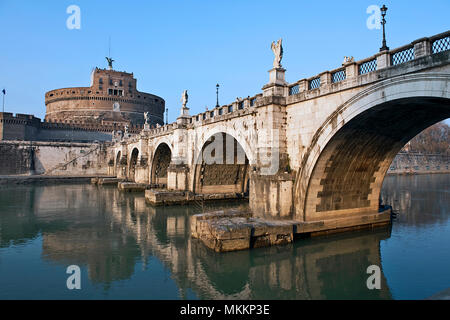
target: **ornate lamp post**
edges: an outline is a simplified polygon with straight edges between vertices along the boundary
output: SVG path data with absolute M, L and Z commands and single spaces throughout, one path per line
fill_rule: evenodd
M 380 52 L 389 50 L 389 46 L 388 48 L 386 44 L 385 29 L 385 25 L 386 23 L 385 16 L 388 8 L 384 5 L 383 6 L 380 10 L 381 10 L 382 19 L 381 23 L 383 28 L 383 34 L 382 47 L 380 48 Z
M 219 107 L 219 101 L 218 97 L 219 91 L 219 86 L 220 88 L 219 84 L 216 84 L 216 100 L 217 98 L 216 103 L 216 107 Z

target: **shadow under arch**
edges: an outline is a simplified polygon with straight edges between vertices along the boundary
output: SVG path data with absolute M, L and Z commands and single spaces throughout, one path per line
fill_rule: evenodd
M 116 156 L 115 159 L 115 164 L 114 169 L 115 167 L 115 172 L 116 176 L 118 176 L 118 172 L 120 167 L 121 153 L 121 151 L 118 151 Z
M 386 173 L 394 157 L 409 140 L 429 126 L 450 117 L 450 93 L 448 89 L 450 74 L 413 74 L 386 80 L 368 88 L 341 106 L 327 119 L 314 136 L 310 147 L 304 157 L 297 176 L 294 193 L 296 218 L 305 221 L 335 217 L 342 213 L 373 213 L 378 211 L 380 190 Z
M 129 171 L 128 178 L 132 180 L 133 182 L 135 179 L 135 171 L 139 154 L 139 149 L 135 147 L 136 148 L 133 148 L 130 158 L 129 165 Z
M 242 146 L 235 137 L 230 134 L 223 132 L 216 132 L 210 136 L 201 146 L 201 148 L 194 158 L 194 173 L 192 190 L 196 193 L 210 194 L 213 193 L 235 193 L 244 194 L 248 192 L 249 182 L 249 161 L 247 154 Z
M 161 142 L 155 150 L 152 160 L 151 172 L 151 176 L 150 180 L 152 184 L 162 184 L 167 185 L 168 173 L 168 168 L 171 162 L 172 156 L 172 152 L 169 146 L 166 142 Z

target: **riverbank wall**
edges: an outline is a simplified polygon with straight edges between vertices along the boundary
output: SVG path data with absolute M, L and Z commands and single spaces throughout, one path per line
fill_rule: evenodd
M 391 175 L 406 174 L 422 174 L 445 173 L 450 173 L 450 155 L 434 154 L 425 154 L 409 152 L 408 153 L 399 153 L 394 159 L 387 173 L 387 174 Z
M 40 175 L 42 174 L 56 176 L 83 176 L 108 175 L 107 150 L 107 144 L 103 143 L 82 143 L 60 142 L 43 142 L 21 141 L 0 141 L 0 175 Z

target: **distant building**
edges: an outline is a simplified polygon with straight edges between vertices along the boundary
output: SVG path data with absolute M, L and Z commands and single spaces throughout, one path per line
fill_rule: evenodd
M 137 82 L 132 73 L 121 72 L 113 70 L 95 68 L 92 72 L 91 77 L 91 87 L 78 87 L 58 89 L 50 91 L 45 94 L 46 113 L 45 120 L 48 122 L 73 122 L 86 124 L 125 125 L 144 125 L 144 112 L 149 112 L 149 125 L 164 124 L 164 119 L 165 101 L 161 97 L 151 94 L 137 91 Z
M 91 86 L 56 89 L 45 93 L 46 115 L 44 121 L 31 115 L 24 114 L 0 113 L 0 140 L 53 141 L 111 141 L 113 131 L 123 131 L 127 124 L 130 133 L 139 133 L 142 129 L 145 121 L 143 112 L 148 112 L 150 126 L 163 125 L 164 121 L 165 101 L 161 97 L 151 94 L 138 91 L 136 86 L 137 82 L 132 73 L 121 72 L 113 70 L 95 68 L 91 75 Z

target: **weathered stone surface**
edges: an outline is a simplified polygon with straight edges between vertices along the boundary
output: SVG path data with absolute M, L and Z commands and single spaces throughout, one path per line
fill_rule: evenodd
M 42 142 L 17 141 L 0 141 L 0 175 L 33 174 L 37 174 L 75 176 L 107 176 L 108 174 L 106 145 L 95 143 Z
M 97 184 L 100 185 L 117 185 L 118 183 L 123 181 L 123 179 L 117 178 L 99 178 Z
M 376 227 L 390 223 L 390 209 L 384 212 L 365 215 L 358 215 L 348 218 L 330 219 L 312 222 L 304 222 L 281 220 L 277 221 L 251 217 L 249 217 L 249 212 L 240 212 L 237 210 L 230 210 L 226 211 L 217 211 L 191 216 L 191 237 L 200 239 L 207 247 L 219 252 L 233 251 L 246 249 L 288 244 L 294 241 L 294 234 L 303 234 L 315 236 L 366 228 Z
M 141 192 L 145 191 L 147 185 L 143 184 L 128 182 L 118 182 L 118 189 L 122 191 L 129 192 Z

